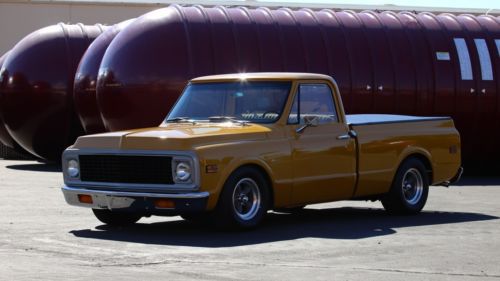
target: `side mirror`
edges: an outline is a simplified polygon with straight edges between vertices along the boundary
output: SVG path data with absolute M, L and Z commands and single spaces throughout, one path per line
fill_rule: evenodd
M 304 116 L 304 122 L 305 124 L 300 127 L 296 130 L 296 133 L 301 133 L 308 127 L 317 127 L 319 124 L 319 118 L 316 116 Z

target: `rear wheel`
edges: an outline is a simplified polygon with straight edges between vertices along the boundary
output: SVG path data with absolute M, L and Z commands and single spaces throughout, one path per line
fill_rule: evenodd
M 105 209 L 91 209 L 98 220 L 106 224 L 113 226 L 124 226 L 131 225 L 137 222 L 142 216 L 135 214 L 122 212 L 112 211 Z
M 222 227 L 228 227 L 251 228 L 257 226 L 261 221 L 267 211 L 268 206 L 269 194 L 268 184 L 261 172 L 256 169 L 248 167 L 244 167 L 233 172 L 224 185 L 214 216 L 215 221 L 217 226 Z
M 390 190 L 381 200 L 384 207 L 389 213 L 400 214 L 416 214 L 422 210 L 427 200 L 429 188 L 429 179 L 424 164 L 419 160 L 415 158 L 410 158 L 402 163 L 397 172 Z

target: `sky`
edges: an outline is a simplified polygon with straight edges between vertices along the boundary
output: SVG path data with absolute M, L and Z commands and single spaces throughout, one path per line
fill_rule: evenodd
M 401 6 L 410 6 L 433 7 L 467 8 L 492 9 L 500 9 L 500 0 L 427 0 L 350 0 L 279 0 L 253 0 L 251 1 L 264 2 L 282 2 L 305 3 L 316 3 L 356 5 L 382 5 L 389 4 Z M 164 1 L 161 0 L 97 0 L 97 1 L 120 2 L 156 2 L 160 3 Z M 182 5 L 183 0 L 179 0 L 178 3 Z M 220 3 L 225 0 L 215 0 Z M 231 0 L 234 1 L 246 1 L 244 0 Z M 92 0 L 83 0 L 87 2 Z M 204 0 L 209 1 L 211 0 Z
M 402 6 L 413 6 L 436 7 L 468 8 L 500 9 L 500 0 L 438 0 L 440 1 L 432 0 L 369 0 L 359 1 L 337 0 L 309 0 L 311 1 L 303 0 L 256 0 L 262 2 L 270 1 L 271 2 L 286 2 L 309 3 L 324 3 L 347 4 L 375 5 L 392 4 Z

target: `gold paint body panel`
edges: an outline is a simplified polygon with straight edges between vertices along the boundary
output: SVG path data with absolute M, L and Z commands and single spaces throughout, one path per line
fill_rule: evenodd
M 424 121 L 355 126 L 352 128 L 358 133 L 359 153 L 359 182 L 354 196 L 358 197 L 384 193 L 388 191 L 390 185 L 400 163 L 409 156 L 415 154 L 423 156 L 428 160 L 432 168 L 432 184 L 439 184 L 451 179 L 456 174 L 461 162 L 460 147 L 460 138 L 458 132 L 454 127 L 453 120 Z M 450 146 L 456 146 L 458 149 L 457 153 L 450 153 Z
M 253 124 L 244 125 L 233 123 L 201 123 L 163 124 L 159 127 L 85 136 L 79 138 L 72 148 L 81 149 L 157 150 L 168 151 L 192 151 L 197 155 L 200 167 L 200 191 L 210 192 L 207 211 L 215 207 L 224 184 L 229 175 L 241 166 L 253 165 L 258 167 L 266 173 L 271 185 L 275 208 L 296 206 L 382 194 L 389 190 L 398 167 L 404 159 L 415 154 L 426 158 L 432 167 L 432 184 L 438 184 L 444 182 L 455 176 L 460 166 L 460 137 L 451 119 L 382 124 L 358 125 L 347 126 L 344 112 L 337 85 L 333 79 L 325 75 L 282 73 L 277 74 L 268 73 L 264 74 L 246 74 L 244 79 L 293 81 L 292 89 L 282 115 L 276 123 L 263 125 Z M 287 120 L 294 98 L 298 83 L 326 83 L 332 88 L 338 116 L 339 122 L 320 125 L 316 127 L 309 127 L 301 133 L 296 133 L 297 125 L 287 124 Z M 194 79 L 191 83 L 221 82 L 241 79 L 241 75 L 222 75 Z M 337 139 L 338 136 L 346 134 L 353 129 L 357 134 L 357 138 Z M 217 172 L 207 173 L 205 169 L 206 165 L 217 165 Z M 457 153 L 449 152 L 452 145 L 457 147 Z

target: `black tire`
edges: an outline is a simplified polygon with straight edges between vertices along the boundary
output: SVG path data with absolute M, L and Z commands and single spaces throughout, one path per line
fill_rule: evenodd
M 386 211 L 392 214 L 412 215 L 420 212 L 426 204 L 429 190 L 429 179 L 428 174 L 424 165 L 419 159 L 413 158 L 409 158 L 402 163 L 398 169 L 389 192 L 382 197 L 381 201 Z
M 113 226 L 124 226 L 131 225 L 137 222 L 142 216 L 140 215 L 129 213 L 112 211 L 105 209 L 92 209 L 93 212 L 97 219 L 103 223 Z
M 216 226 L 224 228 L 240 228 L 247 229 L 255 227 L 261 222 L 268 209 L 269 203 L 269 185 L 264 176 L 259 170 L 249 167 L 243 167 L 232 173 L 226 181 L 219 198 L 217 206 L 215 210 L 213 218 Z
M 274 209 L 275 212 L 284 213 L 293 214 L 302 212 L 306 206 L 307 205 L 301 205 L 303 206 L 299 206 L 287 208 L 280 208 Z

